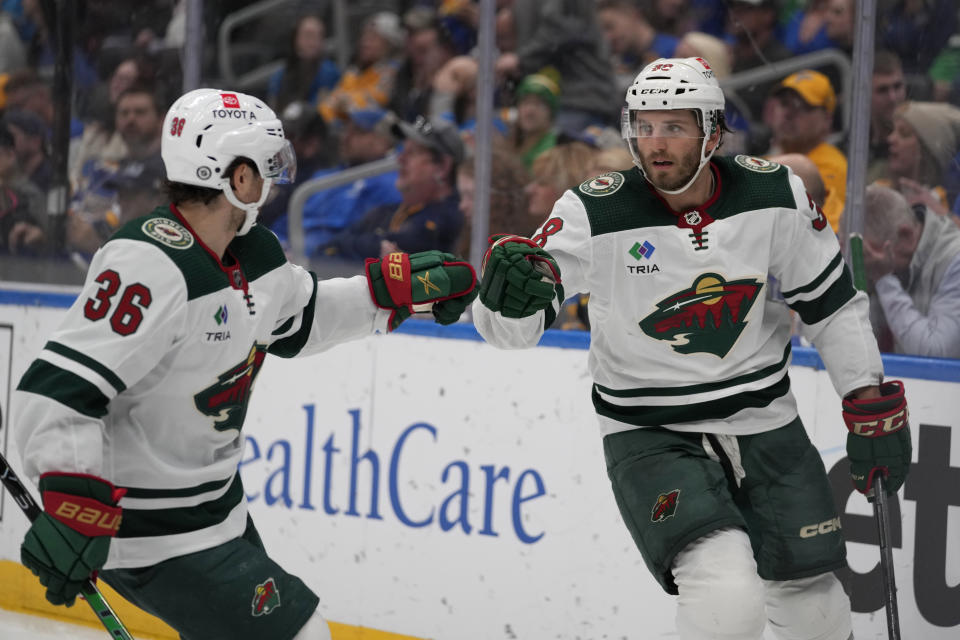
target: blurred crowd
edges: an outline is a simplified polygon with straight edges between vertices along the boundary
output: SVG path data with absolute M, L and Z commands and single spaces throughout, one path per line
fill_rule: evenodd
M 718 153 L 758 155 L 788 164 L 801 177 L 836 232 L 843 225 L 851 119 L 849 85 L 856 25 L 854 0 L 496 0 L 492 155 L 489 231 L 528 235 L 543 221 L 562 192 L 601 172 L 631 169 L 633 161 L 620 136 L 619 119 L 625 89 L 643 65 L 660 57 L 702 57 L 713 68 L 727 95 L 727 121 L 735 129 Z M 273 194 L 259 217 L 287 245 L 300 234 L 309 261 L 351 264 L 395 250 L 440 249 L 468 257 L 475 191 L 474 174 L 479 4 L 476 0 L 349 1 L 348 33 L 334 34 L 332 1 L 279 1 L 271 12 L 232 33 L 231 65 L 245 70 L 273 63 L 268 72 L 231 88 L 263 97 L 280 116 L 298 155 L 297 185 L 386 159 L 396 160 L 385 171 L 314 192 L 297 213 L 303 227 L 290 228 L 291 187 Z M 160 137 L 164 112 L 183 87 L 182 52 L 186 36 L 185 1 L 86 0 L 77 4 L 71 97 L 53 95 L 55 19 L 40 0 L 0 0 L 0 253 L 86 261 L 120 224 L 164 203 Z M 884 350 L 960 358 L 960 10 L 955 0 L 878 0 L 869 127 L 868 201 L 864 250 L 875 323 Z M 69 204 L 63 224 L 53 231 L 46 199 L 55 173 L 50 143 L 57 113 L 70 105 Z M 254 3 L 240 0 L 213 0 L 203 3 L 202 85 L 221 86 L 217 41 L 225 17 Z M 573 299 L 556 322 L 564 328 L 588 328 L 586 301 Z M 749 84 L 735 81 L 757 70 L 768 72 Z M 343 65 L 335 54 L 345 42 L 350 55 Z M 798 55 L 811 63 L 797 69 Z

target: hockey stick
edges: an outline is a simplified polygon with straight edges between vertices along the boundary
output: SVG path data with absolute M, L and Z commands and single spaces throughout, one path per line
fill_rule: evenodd
M 890 640 L 901 640 L 898 610 L 890 533 L 890 525 L 885 483 L 881 473 L 874 481 L 872 501 L 874 509 L 874 514 L 877 524 L 881 557 L 880 563 L 884 594 L 888 634 Z
M 121 640 L 134 640 L 105 599 L 93 581 L 89 578 L 80 591 L 100 622 L 113 638 Z M 4 456 L 0 452 L 0 480 L 5 488 L 9 491 L 14 500 L 31 522 L 41 515 L 41 510 L 29 491 L 22 483 L 20 479 L 13 471 Z

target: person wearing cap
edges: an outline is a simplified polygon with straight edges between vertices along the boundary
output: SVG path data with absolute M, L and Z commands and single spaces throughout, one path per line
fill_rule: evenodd
M 603 38 L 596 21 L 595 0 L 567 0 L 563 2 L 544 2 L 540 0 L 514 0 L 511 9 L 517 46 L 515 50 L 505 50 L 494 63 L 498 78 L 517 81 L 547 65 L 552 65 L 558 70 L 564 89 L 559 98 L 556 126 L 559 131 L 574 136 L 590 125 L 610 125 L 616 122 L 616 110 L 611 107 L 619 104 L 612 67 L 602 51 Z
M 14 138 L 14 147 L 17 157 L 17 161 L 23 172 L 36 187 L 43 191 L 48 190 L 52 184 L 53 172 L 53 167 L 49 152 L 48 143 L 49 129 L 40 117 L 31 112 L 17 109 L 10 109 L 3 115 L 3 121 Z
M 772 135 L 770 154 L 783 153 L 801 153 L 811 159 L 817 166 L 827 190 L 827 197 L 823 209 L 830 226 L 837 232 L 844 205 L 846 192 L 847 161 L 845 156 L 838 148 L 826 141 L 831 132 L 833 116 L 837 101 L 836 95 L 828 78 L 823 74 L 813 70 L 803 70 L 786 77 L 773 92 L 771 123 Z
M 345 71 L 331 93 L 319 102 L 318 110 L 328 123 L 341 122 L 346 120 L 351 109 L 386 107 L 393 93 L 399 63 L 397 56 L 404 42 L 404 31 L 399 18 L 395 13 L 383 11 L 375 14 L 364 22 L 356 49 L 353 63 Z
M 413 123 L 398 121 L 393 128 L 393 133 L 404 141 L 398 159 L 399 167 L 395 184 L 403 199 L 399 206 L 379 206 L 366 213 L 364 217 L 336 236 L 322 250 L 323 255 L 348 259 L 375 258 L 396 251 L 416 252 L 432 249 L 451 252 L 456 248 L 463 222 L 456 185 L 456 168 L 463 161 L 465 151 L 458 129 L 451 122 L 420 117 Z
M 932 213 L 929 209 L 911 206 L 903 195 L 888 187 L 875 184 L 867 186 L 864 203 L 863 259 L 870 297 L 871 321 L 882 351 L 930 357 L 960 358 L 960 229 L 949 219 Z
M 725 35 L 727 40 L 732 42 L 733 61 L 732 74 L 790 58 L 793 54 L 777 37 L 778 15 L 780 4 L 779 0 L 734 0 L 727 3 Z M 750 120 L 759 120 L 765 101 L 776 81 L 766 81 L 736 90 L 736 94 L 747 106 Z
M 547 68 L 524 78 L 516 90 L 516 120 L 509 136 L 510 146 L 521 159 L 526 169 L 530 170 L 535 159 L 544 152 L 557 144 L 558 133 L 555 127 L 555 121 L 561 92 L 558 75 L 555 70 Z
M 379 174 L 329 188 L 311 195 L 304 204 L 302 215 L 305 255 L 310 256 L 318 255 L 322 247 L 372 209 L 381 206 L 395 208 L 403 198 L 395 186 L 398 171 L 392 170 Z M 383 159 L 393 149 L 395 140 L 389 130 L 387 113 L 381 109 L 354 109 L 348 115 L 349 119 L 342 129 L 339 142 L 340 163 L 334 167 L 323 168 L 312 173 L 310 179 L 321 178 L 350 168 Z M 271 228 L 285 245 L 289 242 L 288 215 L 284 214 L 271 223 Z
M 899 190 L 911 205 L 922 205 L 938 214 L 947 214 L 951 203 L 957 194 L 948 194 L 943 185 L 944 177 L 956 163 L 960 162 L 960 109 L 950 104 L 912 101 L 901 104 L 895 113 L 893 130 L 888 137 L 889 151 L 886 176 L 876 182 Z

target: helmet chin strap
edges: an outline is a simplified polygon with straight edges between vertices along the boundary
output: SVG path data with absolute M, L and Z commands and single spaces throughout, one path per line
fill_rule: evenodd
M 709 154 L 706 151 L 706 146 L 709 139 L 708 135 L 704 137 L 701 149 L 701 160 L 695 172 L 688 182 L 678 189 L 674 190 L 669 190 L 658 187 L 654 187 L 658 190 L 664 193 L 672 195 L 680 194 L 687 190 L 695 181 L 706 164 L 710 159 L 716 149 L 712 150 Z
M 265 178 L 262 185 L 260 197 L 257 201 L 249 203 L 243 203 L 236 196 L 234 189 L 231 187 L 229 179 L 224 179 L 221 183 L 221 188 L 227 200 L 234 206 L 245 211 L 245 221 L 237 232 L 237 236 L 242 236 L 247 234 L 255 223 L 260 209 L 268 196 L 272 185 L 272 178 Z

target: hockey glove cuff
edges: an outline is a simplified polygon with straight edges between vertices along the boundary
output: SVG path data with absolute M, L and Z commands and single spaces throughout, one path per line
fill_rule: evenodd
M 912 454 L 912 446 L 908 420 L 909 415 L 902 382 L 890 381 L 880 385 L 881 398 L 859 399 L 845 398 L 842 403 L 842 415 L 848 429 L 847 446 L 851 477 L 857 490 L 866 494 L 872 490 L 874 477 L 879 471 L 886 478 L 885 487 L 888 494 L 894 494 L 902 485 L 909 470 Z
M 115 536 L 120 526 L 122 511 L 117 504 L 125 491 L 98 477 L 76 474 L 47 473 L 41 477 L 39 485 L 45 511 L 32 523 L 21 546 L 21 562 L 33 572 L 47 589 L 45 598 L 53 604 L 71 606 L 86 580 L 106 562 L 111 537 Z
M 519 318 L 531 316 L 544 309 L 548 310 L 545 326 L 549 326 L 556 317 L 551 305 L 554 299 L 564 301 L 559 266 L 551 255 L 529 239 L 513 235 L 495 235 L 490 237 L 490 246 L 486 252 L 481 265 L 482 277 L 479 294 L 481 302 L 492 311 L 501 313 L 504 317 Z
M 378 307 L 393 310 L 388 323 L 390 332 L 411 314 L 432 309 L 436 321 L 442 324 L 450 324 L 456 321 L 476 296 L 476 274 L 469 263 L 459 261 L 451 254 L 432 250 L 413 254 L 395 252 L 382 259 L 367 258 L 365 268 L 372 298 Z

